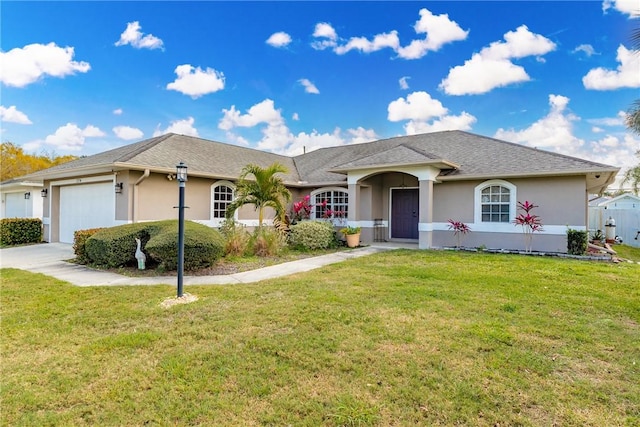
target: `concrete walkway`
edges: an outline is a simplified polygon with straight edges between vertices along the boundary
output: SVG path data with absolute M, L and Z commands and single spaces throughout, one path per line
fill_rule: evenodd
M 177 280 L 175 276 L 141 277 L 129 277 L 117 274 L 92 269 L 64 261 L 75 258 L 71 244 L 47 243 L 43 244 L 0 249 L 0 268 L 15 268 L 43 274 L 65 281 L 77 286 L 112 286 L 155 285 L 160 284 L 175 285 Z M 387 250 L 402 248 L 412 248 L 417 249 L 417 245 L 384 243 L 371 246 L 288 262 L 259 269 L 234 274 L 213 276 L 184 276 L 184 285 L 210 285 L 251 283 L 308 271 L 327 265 L 340 262 L 347 259 L 356 258 Z

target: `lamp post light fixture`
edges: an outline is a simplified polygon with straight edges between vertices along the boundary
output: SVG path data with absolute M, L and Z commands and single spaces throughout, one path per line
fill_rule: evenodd
M 31 192 L 30 194 L 30 192 L 26 192 L 25 194 L 24 192 L 24 199 L 26 200 L 30 199 Z
M 184 263 L 184 205 L 185 189 L 187 178 L 187 166 L 181 161 L 176 167 L 176 178 L 179 184 L 179 202 L 178 207 L 179 211 L 178 230 L 178 252 L 177 275 L 177 297 L 180 298 L 183 296 L 183 285 Z
M 43 188 L 41 191 L 41 196 L 42 198 L 46 198 L 48 193 L 48 189 L 47 188 Z

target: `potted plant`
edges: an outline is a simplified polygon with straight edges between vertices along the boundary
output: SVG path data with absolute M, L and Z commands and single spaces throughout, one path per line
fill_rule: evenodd
M 593 234 L 591 239 L 591 243 L 599 245 L 603 245 L 603 241 L 605 240 L 605 237 L 602 231 L 598 229 Z
M 341 229 L 340 232 L 344 234 L 347 242 L 347 246 L 351 248 L 356 247 L 359 245 L 361 231 L 361 227 L 348 226 Z

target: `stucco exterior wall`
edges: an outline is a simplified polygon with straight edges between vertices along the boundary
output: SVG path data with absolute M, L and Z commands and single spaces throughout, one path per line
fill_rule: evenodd
M 516 187 L 516 200 L 521 202 L 529 201 L 538 206 L 532 213 L 539 215 L 544 226 L 544 232 L 536 233 L 533 239 L 533 250 L 566 252 L 566 227 L 585 229 L 587 225 L 587 217 L 586 208 L 587 198 L 585 177 L 563 177 L 507 180 Z M 474 189 L 485 181 L 471 181 L 467 182 L 446 182 L 434 185 L 433 247 L 453 246 L 457 243 L 452 231 L 448 230 L 447 223 L 448 219 L 463 221 L 472 229 L 463 239 L 461 245 L 472 247 L 484 246 L 488 248 L 523 249 L 525 245 L 522 228 L 512 223 L 489 223 L 475 224 L 474 219 L 474 212 L 476 208 Z

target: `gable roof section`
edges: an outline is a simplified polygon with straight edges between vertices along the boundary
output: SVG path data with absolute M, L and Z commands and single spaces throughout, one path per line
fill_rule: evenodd
M 581 174 L 592 172 L 617 172 L 619 168 L 568 156 L 527 147 L 517 144 L 460 131 L 445 131 L 439 132 L 400 137 L 360 144 L 320 149 L 295 158 L 300 176 L 307 181 L 320 181 L 330 178 L 336 179 L 336 172 L 345 170 L 350 166 L 359 167 L 370 161 L 372 165 L 380 152 L 402 157 L 413 155 L 405 149 L 416 150 L 415 162 L 420 162 L 421 156 L 444 161 L 460 167 L 443 171 L 439 178 L 446 180 L 484 178 L 541 176 Z M 404 150 L 395 148 L 403 146 Z
M 340 165 L 331 170 L 335 172 L 346 172 L 350 170 L 391 167 L 398 166 L 425 165 L 431 164 L 441 169 L 456 169 L 458 165 L 439 158 L 429 153 L 426 153 L 416 148 L 401 144 L 390 149 L 357 159 L 351 162 Z
M 53 179 L 65 176 L 77 176 L 88 173 L 130 169 L 135 170 L 149 169 L 154 172 L 169 173 L 174 172 L 177 164 L 182 161 L 187 165 L 189 176 L 197 176 L 236 179 L 246 165 L 252 163 L 264 167 L 278 161 L 290 171 L 282 177 L 289 184 L 297 184 L 300 179 L 293 161 L 290 157 L 184 135 L 166 134 L 97 154 L 63 164 L 29 175 L 29 179 Z

